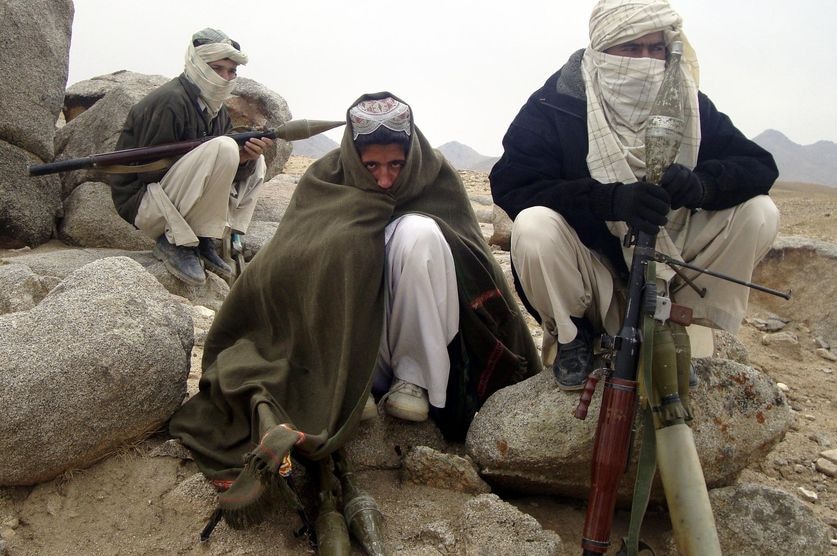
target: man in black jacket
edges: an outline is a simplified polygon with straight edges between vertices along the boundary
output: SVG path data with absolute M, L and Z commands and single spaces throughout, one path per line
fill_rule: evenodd
M 590 18 L 590 46 L 572 55 L 566 64 L 529 98 L 504 136 L 504 153 L 490 174 L 493 199 L 514 220 L 511 251 L 518 290 L 545 330 L 545 355 L 556 341 L 560 349 L 552 367 L 561 389 L 580 389 L 592 367 L 592 341 L 598 331 L 617 332 L 622 311 L 619 294 L 626 277 L 629 254 L 619 244 L 629 226 L 658 235 L 658 249 L 677 259 L 749 281 L 755 264 L 766 254 L 778 230 L 778 210 L 767 194 L 778 174 L 772 156 L 744 136 L 698 89 L 698 62 L 681 26 L 681 19 L 664 0 L 599 0 Z M 686 91 L 684 140 L 674 165 L 664 174 L 661 187 L 645 184 L 644 127 L 664 71 L 667 47 L 674 39 L 685 43 L 681 69 Z M 667 267 L 658 264 L 658 283 L 676 302 L 693 308 L 696 323 L 736 332 L 747 309 L 747 288 L 690 271 L 689 276 L 709 293 L 702 299 Z
M 113 200 L 119 215 L 157 241 L 152 254 L 163 262 L 170 273 L 191 286 L 206 282 L 202 261 L 208 269 L 227 279 L 233 271 L 216 251 L 215 240 L 222 237 L 227 227 L 239 234 L 246 233 L 266 171 L 263 153 L 273 143 L 269 138 L 250 139 L 241 150 L 230 137 L 218 137 L 204 143 L 180 158 L 166 171 L 145 171 L 141 173 L 111 175 L 110 182 Z M 150 93 L 131 109 L 116 146 L 118 150 L 227 134 L 233 129 L 230 116 L 223 102 L 231 93 L 239 65 L 248 63 L 238 44 L 221 31 L 208 28 L 194 34 L 188 49 L 183 73 Z

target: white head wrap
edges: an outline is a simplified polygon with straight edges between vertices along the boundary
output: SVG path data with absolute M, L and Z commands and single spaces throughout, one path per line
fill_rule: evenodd
M 676 162 L 691 168 L 695 166 L 700 140 L 700 126 L 697 104 L 697 93 L 699 73 L 696 55 L 682 30 L 682 18 L 670 7 L 668 0 L 601 0 L 595 5 L 590 18 L 590 43 L 582 58 L 582 72 L 587 93 L 589 147 L 587 161 L 591 176 L 604 183 L 620 182 L 629 183 L 645 176 L 644 130 L 649 112 L 661 82 L 665 64 L 661 60 L 615 56 L 603 53 L 607 49 L 656 32 L 663 32 L 667 46 L 675 39 L 683 43 L 684 51 L 681 63 L 687 98 L 685 109 L 686 123 L 684 139 Z
M 247 56 L 238 49 L 238 45 L 222 32 L 211 28 L 207 28 L 194 34 L 187 50 L 184 71 L 188 79 L 194 83 L 199 89 L 201 98 L 207 106 L 209 113 L 213 117 L 217 114 L 226 98 L 228 98 L 235 83 L 235 79 L 228 81 L 217 74 L 208 64 L 217 60 L 228 59 L 240 65 L 246 64 L 248 60 Z M 195 46 L 196 41 L 200 46 Z
M 682 19 L 671 7 L 667 0 L 599 0 L 593 9 L 590 19 L 590 43 L 582 57 L 582 73 L 586 87 L 588 142 L 587 166 L 592 177 L 603 183 L 632 183 L 645 177 L 645 126 L 663 77 L 665 62 L 656 59 L 623 57 L 606 54 L 605 50 L 655 32 L 662 32 L 667 46 L 676 40 L 683 43 L 683 53 L 680 64 L 685 92 L 684 116 L 685 120 L 684 136 L 675 161 L 689 168 L 695 168 L 701 139 L 698 100 L 699 67 L 695 53 L 682 30 Z M 681 246 L 676 245 L 663 228 L 657 238 L 657 249 L 675 257 Z M 669 215 L 670 226 L 684 226 L 690 216 L 688 209 L 680 209 Z M 614 235 L 621 238 L 627 230 L 624 222 L 609 222 L 608 226 Z M 665 266 L 658 265 L 658 277 L 669 280 L 672 274 Z M 623 254 L 630 262 L 630 249 Z
M 411 114 L 409 106 L 391 97 L 386 97 L 382 99 L 368 100 L 360 102 L 349 110 L 349 117 L 352 127 L 353 139 L 357 139 L 358 136 L 372 133 L 382 126 L 396 132 L 404 132 L 408 137 L 411 133 Z

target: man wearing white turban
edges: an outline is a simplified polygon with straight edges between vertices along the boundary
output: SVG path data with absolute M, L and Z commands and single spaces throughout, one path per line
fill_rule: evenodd
M 773 156 L 745 137 L 699 88 L 699 68 L 695 53 L 683 31 L 681 18 L 665 0 L 600 0 L 594 7 L 590 20 L 590 45 L 576 53 L 528 99 L 503 138 L 504 154 L 489 174 L 494 200 L 513 220 L 511 252 L 516 285 L 529 309 L 544 327 L 544 359 L 550 359 L 557 342 L 558 352 L 551 367 L 562 390 L 580 389 L 592 368 L 592 342 L 598 332 L 616 333 L 619 325 L 621 289 L 627 278 L 626 253 L 619 243 L 628 227 L 658 234 L 658 249 L 674 258 L 748 281 L 757 262 L 766 254 L 778 230 L 778 210 L 767 194 L 778 174 Z M 661 187 L 645 183 L 645 125 L 664 72 L 669 44 L 676 40 L 685 46 L 680 68 L 685 91 L 685 133 L 676 161 L 662 177 Z M 688 277 L 709 292 L 703 299 L 669 269 L 658 264 L 658 282 L 665 285 L 674 302 L 693 308 L 695 323 L 736 332 L 747 309 L 748 288 L 693 272 Z
M 162 261 L 171 274 L 190 285 L 202 285 L 206 278 L 203 266 L 224 278 L 231 276 L 232 269 L 218 254 L 215 243 L 229 227 L 236 235 L 245 233 L 251 220 L 259 190 L 264 180 L 266 165 L 262 153 L 274 143 L 269 138 L 251 139 L 241 149 L 233 139 L 223 136 L 232 130 L 232 122 L 223 101 L 231 94 L 239 66 L 248 62 L 238 43 L 219 30 L 207 28 L 194 34 L 188 47 L 183 73 L 149 94 L 131 109 L 115 148 L 122 149 L 148 146 L 209 136 L 218 136 L 177 159 L 169 169 L 131 174 L 113 174 L 110 178 L 112 196 L 118 212 L 126 220 L 156 240 L 153 255 Z

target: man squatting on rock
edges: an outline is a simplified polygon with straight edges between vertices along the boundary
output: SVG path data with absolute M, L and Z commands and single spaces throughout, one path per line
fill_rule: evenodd
M 767 194 L 778 174 L 772 155 L 747 139 L 698 87 L 698 59 L 682 30 L 681 19 L 666 0 L 600 0 L 591 12 L 589 47 L 577 52 L 530 97 L 511 124 L 503 140 L 504 154 L 489 174 L 494 201 L 513 218 L 511 253 L 517 288 L 544 329 L 545 355 L 557 340 L 560 349 L 552 368 L 562 390 L 580 389 L 592 368 L 593 336 L 603 330 L 612 335 L 618 331 L 630 252 L 619 247 L 628 226 L 650 233 L 658 232 L 657 249 L 674 258 L 748 281 L 757 262 L 766 254 L 778 231 L 778 210 Z M 660 187 L 645 183 L 644 131 L 651 105 L 661 84 L 668 45 L 677 39 L 685 45 L 681 66 L 687 94 L 685 135 L 675 162 L 665 173 Z M 658 283 L 665 283 L 673 302 L 693 308 L 695 323 L 736 332 L 747 310 L 748 288 L 687 270 L 686 274 L 709 293 L 702 299 L 666 266 L 658 264 Z
M 184 404 L 171 420 L 170 432 L 191 449 L 204 474 L 213 481 L 235 481 L 229 491 L 234 499 L 256 480 L 272 482 L 283 458 L 290 454 L 319 461 L 346 444 L 363 415 L 375 416 L 371 391 L 389 415 L 418 422 L 431 416 L 447 438 L 462 441 L 478 407 L 496 390 L 538 373 L 541 367 L 531 336 L 503 275 L 482 235 L 459 175 L 429 143 L 415 125 L 410 107 L 387 92 L 361 96 L 350 108 L 341 146 L 313 163 L 299 181 L 287 211 L 274 237 L 252 260 L 225 301 L 206 340 L 198 393 Z M 248 469 L 264 469 L 257 480 Z M 223 510 L 227 498 L 219 498 Z
M 227 227 L 237 234 L 246 233 L 267 168 L 262 153 L 274 143 L 267 138 L 249 140 L 241 149 L 230 137 L 218 137 L 204 143 L 181 157 L 167 170 L 134 174 L 112 174 L 110 180 L 113 199 L 119 215 L 157 241 L 152 254 L 164 263 L 170 273 L 190 286 L 204 284 L 206 277 L 201 263 L 223 278 L 231 277 L 232 269 L 217 253 L 215 240 L 222 237 Z M 238 66 L 249 61 L 238 44 L 221 31 L 207 28 L 194 34 L 188 48 L 183 73 L 150 93 L 130 110 L 116 146 L 118 150 L 228 134 L 232 129 L 231 117 L 223 103 L 234 86 Z

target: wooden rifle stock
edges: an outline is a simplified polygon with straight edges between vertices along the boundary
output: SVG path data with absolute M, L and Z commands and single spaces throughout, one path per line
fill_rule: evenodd
M 592 464 L 591 487 L 583 532 L 582 545 L 584 556 L 602 554 L 608 549 L 619 482 L 627 466 L 637 399 L 637 367 L 641 343 L 640 332 L 645 315 L 650 309 L 653 314 L 653 306 L 647 306 L 648 286 L 655 290 L 655 285 L 646 285 L 646 269 L 649 263 L 654 261 L 655 235 L 638 232 L 631 265 L 626 312 L 622 327 L 615 341 L 614 372 L 605 378 L 603 395 L 596 433 Z M 650 298 L 656 300 L 655 294 Z
M 88 168 L 100 168 L 105 169 L 110 166 L 140 163 L 183 155 L 205 142 L 215 138 L 217 136 L 208 136 L 199 138 L 145 147 L 140 147 L 92 155 L 82 158 L 63 160 L 43 164 L 29 165 L 28 176 L 39 176 Z M 233 139 L 240 145 L 244 145 L 249 139 L 258 138 L 282 139 L 288 141 L 305 139 L 322 132 L 346 124 L 342 121 L 302 120 L 289 121 L 274 129 L 236 133 L 226 136 Z

